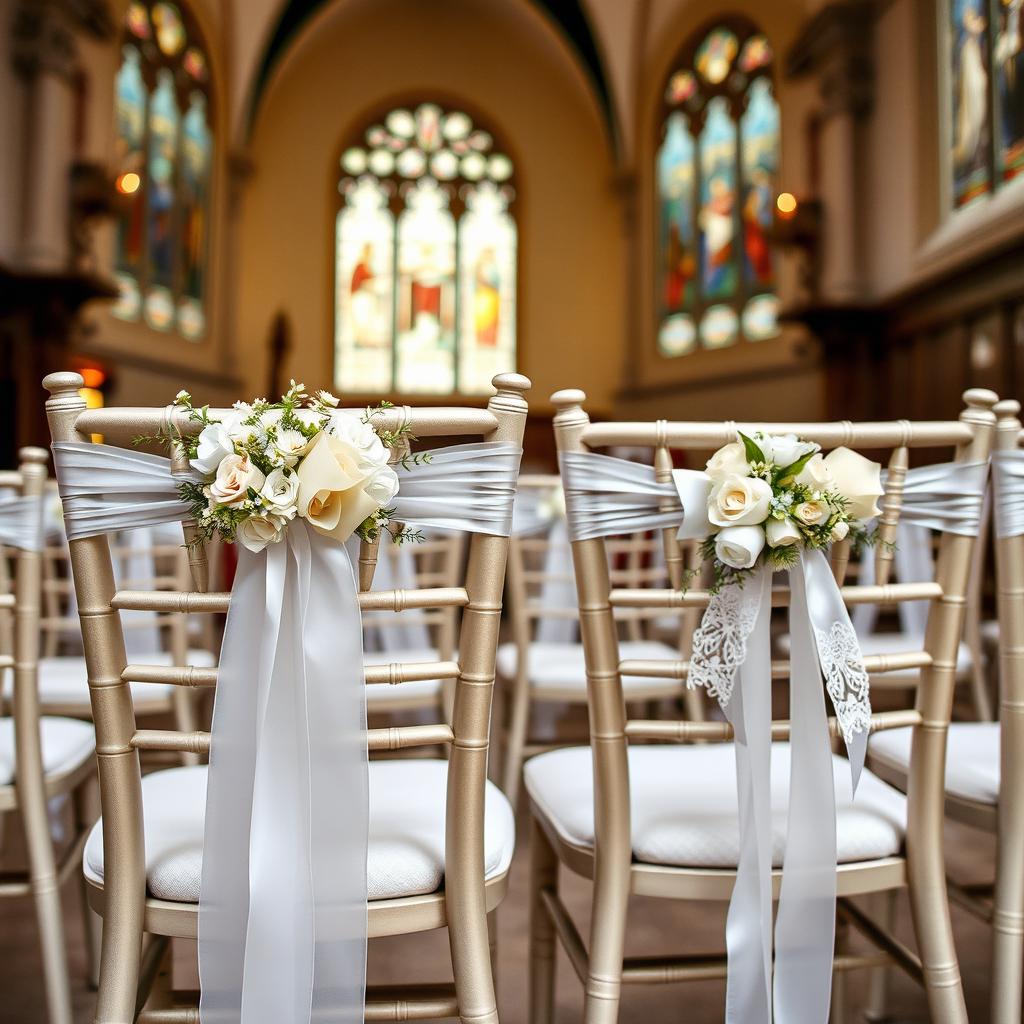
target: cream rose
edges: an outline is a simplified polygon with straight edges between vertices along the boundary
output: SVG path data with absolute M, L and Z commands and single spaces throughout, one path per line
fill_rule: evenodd
M 805 486 L 816 492 L 827 493 L 835 489 L 835 484 L 830 470 L 821 453 L 817 453 L 810 458 L 794 482 Z
M 831 513 L 829 506 L 824 501 L 814 500 L 808 500 L 797 505 L 793 511 L 794 516 L 807 526 L 817 526 L 827 521 Z
M 274 452 L 287 468 L 293 468 L 300 458 L 307 450 L 311 441 L 299 430 L 286 428 L 277 431 L 273 444 Z
M 708 517 L 711 523 L 720 527 L 754 525 L 762 523 L 767 517 L 772 493 L 771 486 L 764 480 L 733 475 L 728 477 L 712 490 L 708 503 Z
M 350 444 L 358 451 L 361 465 L 366 469 L 386 465 L 388 458 L 388 453 L 373 427 L 358 416 L 350 413 L 337 413 L 332 416 L 326 429 L 333 436 Z
M 846 510 L 850 517 L 857 520 L 867 520 L 880 514 L 876 500 L 884 494 L 880 478 L 881 469 L 880 465 L 845 447 L 840 447 L 833 450 L 824 460 L 833 478 L 836 490 L 847 499 Z
M 788 518 L 780 520 L 772 518 L 767 521 L 765 529 L 768 546 L 774 548 L 792 545 L 798 543 L 802 540 L 802 536 L 796 525 Z
M 250 460 L 248 455 L 237 455 L 233 454 L 224 458 L 218 466 L 215 481 L 206 488 L 207 497 L 215 504 L 226 506 L 237 506 L 247 499 L 249 488 L 259 491 L 265 483 L 265 476 Z
M 205 427 L 199 436 L 196 456 L 190 460 L 190 465 L 205 476 L 215 473 L 222 461 L 227 457 L 235 453 L 234 441 L 227 427 L 221 423 L 212 423 Z
M 820 451 L 819 447 L 816 443 L 800 440 L 795 434 L 775 435 L 769 435 L 757 434 L 755 439 L 767 459 L 773 462 L 780 468 L 786 468 L 808 453 Z
M 265 504 L 271 513 L 290 519 L 296 515 L 296 503 L 299 487 L 297 475 L 293 473 L 287 474 L 281 469 L 275 469 L 268 475 L 260 493 Z
M 271 543 L 277 543 L 281 538 L 284 527 L 284 522 L 275 515 L 249 517 L 238 524 L 236 531 L 236 538 L 247 550 L 257 553 L 261 551 Z
M 745 448 L 742 442 L 737 441 L 726 445 L 713 454 L 706 464 L 706 472 L 716 483 L 732 476 L 750 476 L 750 467 L 745 454 Z
M 312 447 L 295 472 L 298 479 L 297 511 L 318 532 L 343 542 L 351 536 L 359 525 L 380 506 L 365 490 L 369 474 L 360 467 L 359 452 L 349 443 L 322 432 L 313 439 Z
M 365 486 L 366 491 L 379 507 L 384 507 L 388 505 L 398 492 L 399 486 L 398 476 L 390 466 L 385 465 L 372 472 Z
M 765 532 L 757 526 L 731 526 L 723 529 L 715 536 L 715 550 L 717 558 L 728 566 L 737 569 L 752 568 L 765 544 Z
M 831 532 L 831 538 L 833 542 L 838 542 L 844 540 L 847 536 L 849 532 L 849 524 L 844 520 L 839 520 L 834 525 Z

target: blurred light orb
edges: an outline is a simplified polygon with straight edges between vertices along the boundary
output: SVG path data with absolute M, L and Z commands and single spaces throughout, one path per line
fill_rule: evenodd
M 788 219 L 795 215 L 798 205 L 797 200 L 793 194 L 788 192 L 781 192 L 777 198 L 776 205 L 779 213 L 784 219 Z
M 133 194 L 138 190 L 141 184 L 141 180 L 140 175 L 134 172 L 125 172 L 118 177 L 116 181 L 116 186 L 119 192 L 123 194 Z

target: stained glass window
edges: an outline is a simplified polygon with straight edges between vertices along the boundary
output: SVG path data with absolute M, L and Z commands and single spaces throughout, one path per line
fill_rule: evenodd
M 208 64 L 205 49 L 187 11 L 176 3 L 133 0 L 126 11 L 122 45 L 122 62 L 115 83 L 117 187 L 122 199 L 117 225 L 114 269 L 120 292 L 112 313 L 123 320 L 142 321 L 159 331 L 175 331 L 190 340 L 200 339 L 206 329 L 205 292 L 209 229 L 209 201 L 213 151 Z
M 952 208 L 961 208 L 986 195 L 1024 171 L 1024 4 L 1019 0 L 948 0 L 949 75 L 951 130 L 949 139 L 952 180 Z
M 515 196 L 513 163 L 496 145 L 492 135 L 463 112 L 427 103 L 395 109 L 363 131 L 340 155 L 339 210 L 335 222 L 335 387 L 344 393 L 488 393 L 493 374 L 515 368 L 517 231 L 513 213 Z
M 773 254 L 769 243 L 779 151 L 779 114 L 772 87 L 773 54 L 766 38 L 751 22 L 737 18 L 697 34 L 681 51 L 665 84 L 656 172 L 658 222 L 657 227 L 658 346 L 664 356 L 680 356 L 701 348 L 716 349 L 744 340 L 762 340 L 778 334 Z

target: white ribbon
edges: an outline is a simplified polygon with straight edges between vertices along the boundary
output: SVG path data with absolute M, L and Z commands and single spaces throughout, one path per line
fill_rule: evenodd
M 22 496 L 18 497 L 0 499 L 0 545 L 31 551 L 40 551 L 44 548 L 45 536 L 43 513 L 44 509 L 42 496 Z
M 903 486 L 899 521 L 962 536 L 977 536 L 980 527 L 988 470 L 988 461 L 982 462 L 950 462 L 914 468 L 908 471 Z
M 1003 449 L 992 452 L 992 463 L 994 494 L 994 516 L 996 537 L 1000 539 L 1017 536 L 1024 534 L 1024 449 Z
M 347 551 L 298 520 L 290 523 L 284 539 L 257 554 L 241 549 L 222 647 L 212 731 L 199 920 L 201 1015 L 204 1024 L 297 1024 L 314 1019 L 327 1024 L 353 1024 L 364 1020 L 368 811 L 365 700 L 360 618 L 355 577 Z M 175 495 L 169 460 L 101 445 L 62 443 L 53 447 L 69 539 L 184 518 L 189 510 Z M 394 500 L 397 519 L 414 526 L 508 536 L 521 449 L 513 444 L 456 445 L 430 454 L 430 462 L 399 471 L 403 493 Z

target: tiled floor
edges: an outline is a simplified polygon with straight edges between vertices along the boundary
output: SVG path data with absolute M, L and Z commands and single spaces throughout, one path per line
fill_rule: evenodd
M 45 1024 L 46 1016 L 33 910 L 29 899 L 0 901 L 0 1020 L 5 1024 Z M 722 948 L 724 907 L 636 899 L 633 906 L 629 953 L 710 951 Z M 527 989 L 527 850 L 521 845 L 514 861 L 511 890 L 501 913 L 499 996 L 502 1024 L 528 1024 Z M 637 986 L 626 990 L 620 1017 L 622 1024 L 650 1024 L 685 1020 L 690 1024 L 711 1024 L 722 1020 L 723 986 L 719 981 L 678 986 Z M 445 932 L 407 938 L 381 940 L 371 945 L 370 981 L 440 980 L 451 977 Z M 987 929 L 960 911 L 953 910 L 971 1020 L 987 1020 L 989 945 Z M 67 933 L 71 952 L 76 1022 L 91 1024 L 94 996 L 83 981 L 84 953 L 77 901 L 70 885 L 65 895 Z M 947 838 L 951 864 L 970 879 L 981 879 L 991 863 L 992 847 L 989 839 L 962 829 L 950 829 Z M 895 1022 L 923 1022 L 928 1019 L 923 995 L 909 980 L 894 972 L 891 1005 Z M 564 956 L 559 956 L 557 1021 L 561 1024 L 580 1021 L 581 990 Z M 176 952 L 175 980 L 179 988 L 195 988 L 194 947 L 182 942 Z M 562 888 L 579 921 L 585 922 L 589 885 L 574 877 L 565 877 Z M 864 1000 L 864 974 L 850 975 L 850 1005 L 856 1007 Z M 910 937 L 905 900 L 901 900 L 901 932 Z M 528 834 L 522 814 L 520 835 Z

